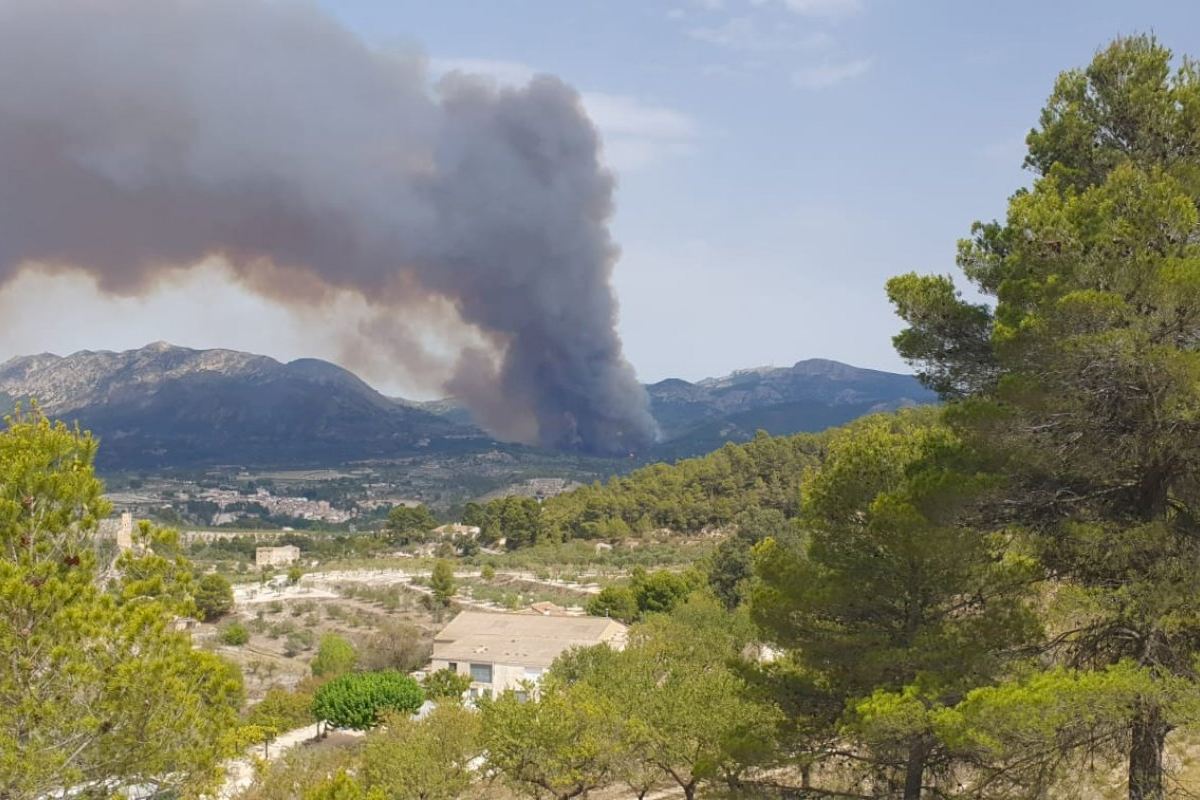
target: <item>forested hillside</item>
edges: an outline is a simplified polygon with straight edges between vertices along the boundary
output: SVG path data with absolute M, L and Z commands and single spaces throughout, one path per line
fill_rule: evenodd
M 806 469 L 816 464 L 828 434 L 801 434 L 776 438 L 761 432 L 751 441 L 740 445 L 729 444 L 706 456 L 683 460 L 672 465 L 657 464 L 554 497 L 540 505 L 530 498 L 503 498 L 481 507 L 469 505 L 463 521 L 481 525 L 487 538 L 507 537 L 510 548 L 545 541 L 563 541 L 575 538 L 620 538 L 663 528 L 678 533 L 693 533 L 730 524 L 739 514 L 754 508 L 774 509 L 791 518 L 797 512 L 801 482 Z
M 658 464 L 553 498 L 545 504 L 543 513 L 550 529 L 561 533 L 564 538 L 606 536 L 664 528 L 683 533 L 696 533 L 708 527 L 728 525 L 740 512 L 752 507 L 776 508 L 790 517 L 795 514 L 799 500 L 799 488 L 805 469 L 817 462 L 825 435 L 800 434 L 787 437 L 771 437 L 761 432 L 753 441 L 739 445 L 728 444 L 707 456 L 684 460 L 672 465 Z

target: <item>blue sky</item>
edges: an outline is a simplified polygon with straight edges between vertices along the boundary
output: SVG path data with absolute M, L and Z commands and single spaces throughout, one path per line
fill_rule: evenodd
M 460 68 L 519 83 L 535 72 L 554 73 L 578 88 L 605 141 L 606 158 L 620 177 L 614 233 L 624 252 L 615 273 L 626 352 L 644 381 L 676 376 L 694 379 L 745 367 L 823 356 L 878 369 L 905 369 L 889 343 L 898 326 L 882 292 L 887 276 L 910 270 L 952 272 L 955 244 L 974 220 L 1002 215 L 1008 195 L 1030 178 L 1021 168 L 1024 140 L 1059 70 L 1086 64 L 1095 50 L 1117 34 L 1152 31 L 1178 53 L 1200 54 L 1200 2 L 986 2 L 970 0 L 512 0 L 318 0 L 318 4 L 379 48 L 422 49 L 434 72 Z M 133 347 L 158 338 L 198 347 L 237 347 L 285 358 L 331 355 L 305 324 L 235 289 L 213 283 L 167 285 L 153 298 L 104 298 L 63 278 L 29 276 L 0 293 L 7 331 L 0 338 L 0 360 L 14 353 Z M 44 309 L 66 303 L 79 310 L 77 325 L 46 331 Z M 384 385 L 386 390 L 419 394 L 402 385 Z
M 976 219 L 1002 215 L 1007 195 L 1030 178 L 1021 168 L 1024 140 L 1059 70 L 1086 63 L 1097 48 L 1117 34 L 1152 30 L 1174 51 L 1200 54 L 1200 4 L 1189 2 L 1007 2 L 863 0 L 509 0 L 505 2 L 324 0 L 323 4 L 361 34 L 380 45 L 417 44 L 429 53 L 433 66 L 492 71 L 504 80 L 521 80 L 526 69 L 554 73 L 582 90 L 604 136 L 620 180 L 615 233 L 624 250 L 614 278 L 622 305 L 621 328 L 629 356 L 645 380 L 674 375 L 695 378 L 758 364 L 787 364 L 804 357 L 829 357 L 871 367 L 901 369 L 889 341 L 898 326 L 882 293 L 886 277 L 906 270 L 952 272 L 955 243 Z

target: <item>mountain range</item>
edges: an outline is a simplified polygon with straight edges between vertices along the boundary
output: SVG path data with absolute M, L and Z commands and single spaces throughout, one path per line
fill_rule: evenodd
M 471 424 L 469 414 L 454 401 L 417 402 L 385 397 L 345 368 L 313 358 L 282 363 L 269 357 L 228 350 L 193 350 L 160 342 L 125 352 L 83 351 L 65 357 L 51 354 L 16 357 L 0 365 L 0 408 L 34 397 L 48 416 L 75 421 L 101 437 L 100 466 L 112 470 L 214 464 L 247 465 L 313 465 L 505 447 Z M 864 369 L 815 358 L 784 368 L 756 368 L 695 382 L 671 378 L 645 387 L 663 436 L 652 452 L 638 454 L 640 460 L 678 458 L 712 450 L 728 441 L 745 441 L 761 428 L 775 434 L 819 430 L 871 412 L 937 400 L 911 376 Z
M 663 439 L 657 448 L 659 459 L 680 458 L 712 451 L 728 441 L 747 441 L 760 429 L 776 435 L 822 430 L 870 413 L 935 402 L 938 398 L 913 376 L 855 367 L 831 360 L 809 358 L 788 367 L 764 367 L 740 370 L 720 378 L 708 378 L 694 383 L 672 378 L 646 386 L 653 415 L 659 424 Z
M 49 354 L 14 358 L 0 366 L 0 392 L 11 402 L 34 397 L 47 415 L 80 423 L 101 437 L 100 466 L 109 468 L 160 467 L 200 464 L 332 464 L 353 460 L 394 457 L 430 449 L 485 444 L 490 440 L 473 427 L 459 425 L 439 415 L 389 400 L 347 370 L 325 361 L 307 358 L 283 363 L 268 357 L 227 350 L 195 350 L 159 343 L 128 352 L 82 351 L 66 357 Z

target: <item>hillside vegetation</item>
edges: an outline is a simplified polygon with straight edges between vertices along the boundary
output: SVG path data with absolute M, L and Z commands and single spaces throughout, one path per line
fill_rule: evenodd
M 726 445 L 709 455 L 683 460 L 672 465 L 657 464 L 565 493 L 539 504 L 530 498 L 501 498 L 481 507 L 468 507 L 463 521 L 481 526 L 487 539 L 507 538 L 509 548 L 574 539 L 618 539 L 662 529 L 689 535 L 731 524 L 738 515 L 755 508 L 773 509 L 790 518 L 797 513 L 800 487 L 806 469 L 816 464 L 828 435 L 813 433 L 774 438 L 761 431 L 751 442 Z

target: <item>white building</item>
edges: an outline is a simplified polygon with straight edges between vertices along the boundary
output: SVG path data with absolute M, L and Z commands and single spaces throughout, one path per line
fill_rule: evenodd
M 430 670 L 450 669 L 472 678 L 470 696 L 499 693 L 510 689 L 520 691 L 524 682 L 537 683 L 544 672 L 558 656 L 569 648 L 591 646 L 604 643 L 618 650 L 625 646 L 627 630 L 625 625 L 609 618 L 467 611 L 461 613 L 435 636 Z

